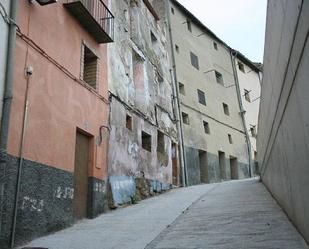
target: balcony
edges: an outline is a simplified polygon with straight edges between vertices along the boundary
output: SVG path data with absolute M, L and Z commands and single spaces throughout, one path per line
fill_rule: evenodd
M 93 37 L 98 43 L 108 43 L 113 42 L 114 36 L 114 16 L 106 6 L 102 0 L 65 0 L 64 6 L 79 22 Z

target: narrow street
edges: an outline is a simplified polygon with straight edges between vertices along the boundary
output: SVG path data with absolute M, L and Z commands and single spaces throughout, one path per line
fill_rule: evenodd
M 111 249 L 126 248 L 130 249 L 155 248 L 181 248 L 185 249 L 202 248 L 216 249 L 231 248 L 238 248 L 304 249 L 308 248 L 303 239 L 262 184 L 255 179 L 196 186 L 187 188 L 175 189 L 159 196 L 142 201 L 138 204 L 123 208 L 104 214 L 93 220 L 84 220 L 70 228 L 36 240 L 27 245 L 27 247 L 40 247 L 52 249 Z

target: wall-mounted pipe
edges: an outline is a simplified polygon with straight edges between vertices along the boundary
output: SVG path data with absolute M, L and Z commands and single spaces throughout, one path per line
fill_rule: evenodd
M 182 178 L 183 186 L 187 186 L 187 176 L 186 157 L 183 138 L 183 136 L 182 121 L 180 113 L 179 92 L 177 77 L 176 69 L 176 65 L 174 49 L 172 33 L 171 28 L 170 7 L 170 1 L 166 0 L 166 15 L 168 19 L 168 25 L 170 40 L 172 59 L 172 63 L 173 63 L 171 76 L 172 78 L 173 93 L 175 102 L 176 112 L 177 126 L 179 143 L 180 160 L 182 172 Z
M 0 146 L 1 154 L 5 155 L 7 152 L 7 147 L 9 124 L 9 120 L 12 100 L 13 96 L 12 92 L 13 84 L 13 75 L 15 56 L 16 31 L 17 27 L 16 25 L 18 1 L 11 0 L 10 5 L 10 15 L 7 21 L 9 26 L 8 37 L 8 41 L 6 61 L 6 66 L 4 88 L 3 103 L 2 112 L 0 132 Z M 3 215 L 2 208 L 2 203 L 4 196 L 4 182 L 1 186 L 1 199 L 0 206 L 1 204 L 0 221 L 0 236 L 2 229 L 2 219 Z M 3 165 L 4 170 L 3 181 L 5 181 L 6 162 L 4 160 Z
M 240 113 L 244 130 L 245 134 L 246 143 L 247 147 L 248 156 L 249 170 L 249 174 L 251 178 L 252 176 L 252 159 L 251 148 L 251 144 L 247 127 L 245 117 L 245 111 L 243 107 L 239 82 L 237 70 L 235 61 L 237 56 L 237 52 L 232 50 L 230 50 L 230 55 L 233 71 L 235 82 L 237 95 L 240 109 Z
M 24 111 L 22 129 L 21 141 L 20 146 L 18 171 L 17 175 L 17 179 L 15 197 L 14 210 L 13 223 L 11 239 L 11 248 L 14 248 L 15 240 L 16 225 L 18 209 L 18 203 L 20 190 L 22 171 L 23 167 L 24 151 L 25 138 L 27 125 L 28 115 L 29 99 L 29 90 L 30 78 L 32 74 L 32 70 L 34 70 L 30 67 L 29 66 L 26 70 L 26 76 L 27 78 L 26 89 L 24 107 Z

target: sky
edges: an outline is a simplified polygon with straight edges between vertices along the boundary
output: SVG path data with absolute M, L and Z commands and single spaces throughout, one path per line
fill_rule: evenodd
M 231 47 L 239 51 L 252 61 L 255 62 L 263 62 L 264 44 L 265 30 L 266 16 L 267 0 L 190 0 L 177 0 L 220 38 Z

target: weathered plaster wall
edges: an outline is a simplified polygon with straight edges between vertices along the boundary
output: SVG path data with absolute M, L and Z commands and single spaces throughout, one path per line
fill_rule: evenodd
M 166 38 L 167 24 L 161 20 L 157 21 L 142 0 L 130 1 L 121 0 L 111 2 L 111 10 L 117 17 L 115 21 L 115 43 L 109 45 L 109 90 L 111 94 L 111 107 L 110 122 L 111 130 L 109 146 L 109 163 L 108 170 L 110 176 L 119 176 L 119 181 L 131 182 L 129 188 L 134 187 L 134 183 L 130 177 L 144 177 L 151 180 L 155 180 L 167 184 L 172 184 L 172 153 L 171 146 L 173 141 L 177 143 L 177 132 L 174 117 L 172 102 L 172 90 L 170 68 L 170 62 L 167 51 L 168 44 Z M 142 148 L 142 130 L 151 136 L 151 152 Z M 164 133 L 164 154 L 157 152 L 157 134 L 158 130 Z M 126 128 L 126 115 L 132 116 L 132 130 Z M 113 184 L 117 178 L 113 177 Z
M 94 217 L 103 212 L 106 199 L 106 187 L 105 182 L 107 174 L 106 152 L 107 146 L 106 132 L 102 131 L 103 140 L 101 144 L 97 143 L 100 136 L 100 126 L 108 124 L 107 63 L 106 45 L 99 45 L 78 22 L 75 18 L 70 15 L 63 6 L 63 1 L 42 7 L 34 0 L 32 5 L 27 1 L 19 1 L 19 7 L 17 23 L 22 34 L 18 33 L 16 44 L 16 61 L 14 71 L 13 94 L 8 141 L 7 155 L 1 155 L 1 160 L 6 160 L 5 194 L 4 198 L 3 228 L 6 232 L 2 234 L 0 248 L 6 248 L 12 229 L 12 218 L 15 194 L 17 167 L 19 161 L 27 81 L 25 74 L 25 69 L 28 65 L 33 67 L 33 74 L 29 78 L 28 101 L 28 113 L 25 134 L 24 155 L 24 167 L 22 171 L 21 188 L 18 204 L 17 229 L 17 243 L 69 226 L 73 221 L 74 177 L 76 134 L 77 129 L 84 131 L 90 138 L 90 157 L 88 171 L 88 196 L 87 201 L 88 217 Z M 81 52 L 82 42 L 86 43 L 99 55 L 99 62 L 98 85 L 97 89 L 92 89 L 85 83 L 80 80 L 81 64 Z
M 220 171 L 214 166 L 219 164 L 218 151 L 225 152 L 226 160 L 229 160 L 229 156 L 237 157 L 239 165 L 239 178 L 248 177 L 247 170 L 243 171 L 243 165 L 248 165 L 248 155 L 245 138 L 244 130 L 239 112 L 240 112 L 233 72 L 229 48 L 205 32 L 205 30 L 195 24 L 186 13 L 177 6 L 174 1 L 170 1 L 172 9 L 169 9 L 171 20 L 171 25 L 174 45 L 173 45 L 176 63 L 177 76 L 177 80 L 184 85 L 184 94 L 180 92 L 181 110 L 189 115 L 189 124 L 183 124 L 185 146 L 197 150 L 205 151 L 209 154 L 208 161 L 209 170 L 211 171 L 209 175 L 211 183 L 225 178 L 215 173 Z M 199 70 L 191 65 L 190 52 L 198 56 L 199 66 Z M 197 91 L 198 89 L 204 92 L 206 97 L 206 106 L 199 103 Z M 217 84 L 214 69 L 223 75 L 224 84 Z M 203 125 L 203 121 L 209 122 L 210 134 L 206 134 Z M 229 116 L 225 115 L 223 109 L 223 102 L 229 106 Z M 192 32 L 189 31 L 187 25 L 187 17 L 191 22 L 191 26 Z M 228 133 L 232 136 L 233 143 L 229 144 Z M 191 162 L 191 155 L 187 152 L 187 160 Z M 214 41 L 217 43 L 218 49 L 214 49 Z M 192 167 L 189 162 L 187 167 Z M 174 48 L 177 44 L 178 49 Z M 199 181 L 196 178 L 194 182 Z M 217 163 L 213 164 L 216 159 Z
M 309 1 L 280 1 L 270 0 L 268 4 L 267 17 L 266 40 L 264 56 L 264 72 L 262 86 L 258 140 L 259 161 L 262 166 L 261 172 L 262 180 L 305 238 L 309 243 L 309 201 L 308 197 L 309 187 L 309 152 L 308 148 L 309 134 L 309 121 L 308 104 L 309 86 L 308 82 L 309 50 L 308 34 L 309 24 Z
M 4 86 L 6 66 L 7 55 L 8 35 L 8 31 L 9 25 L 4 20 L 1 16 L 0 19 L 0 100 L 1 98 L 0 105 L 0 119 L 1 121 L 2 114 L 2 110 L 3 100 L 2 102 L 4 91 Z M 10 0 L 2 0 L 1 3 L 9 16 L 10 13 Z

